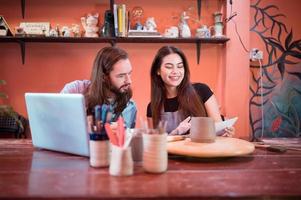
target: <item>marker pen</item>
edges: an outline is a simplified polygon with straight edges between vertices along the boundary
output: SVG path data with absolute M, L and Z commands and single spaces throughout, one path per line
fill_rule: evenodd
M 97 121 L 101 121 L 102 113 L 102 106 L 100 105 L 96 105 L 94 109 L 95 114 L 94 112 L 95 118 L 95 123 Z

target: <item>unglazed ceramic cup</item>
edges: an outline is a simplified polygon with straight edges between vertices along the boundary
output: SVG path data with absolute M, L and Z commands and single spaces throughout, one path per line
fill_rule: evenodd
M 110 145 L 109 140 L 91 140 L 89 141 L 90 155 L 90 166 L 95 167 L 107 167 L 109 166 L 110 158 Z
M 147 134 L 143 134 L 143 167 L 146 172 L 155 173 L 162 173 L 166 171 L 167 169 L 168 162 L 167 145 L 167 133 L 161 134 L 153 134 L 145 133 Z
M 211 143 L 215 142 L 216 135 L 215 130 L 215 124 L 213 119 L 208 117 L 192 117 L 191 120 L 190 137 L 192 142 L 203 143 Z
M 130 147 L 124 148 L 113 145 L 112 146 L 111 158 L 110 163 L 109 170 L 109 174 L 113 176 L 128 176 L 133 175 L 133 162 L 132 158 L 131 149 Z
M 133 134 L 130 146 L 131 146 L 132 152 L 132 157 L 134 162 L 142 162 L 143 154 L 143 139 L 142 135 L 147 131 L 145 129 L 137 128 L 133 128 L 135 129 L 130 129 L 131 133 L 132 134 Z

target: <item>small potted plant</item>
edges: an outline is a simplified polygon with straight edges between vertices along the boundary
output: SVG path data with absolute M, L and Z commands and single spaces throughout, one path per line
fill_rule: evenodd
M 9 133 L 7 132 L 15 133 L 15 137 L 18 138 L 20 138 L 24 132 L 24 125 L 25 119 L 16 112 L 14 110 L 11 105 L 6 105 L 5 102 L 4 104 L 5 100 L 3 100 L 8 98 L 8 95 L 3 92 L 0 91 L 0 103 L 0 133 L 3 132 Z M 0 86 L 6 84 L 6 81 L 4 80 L 0 80 Z

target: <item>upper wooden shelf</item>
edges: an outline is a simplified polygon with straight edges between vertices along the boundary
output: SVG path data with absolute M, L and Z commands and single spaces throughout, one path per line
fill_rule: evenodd
M 22 61 L 23 65 L 25 62 L 25 44 L 28 43 L 87 43 L 109 43 L 114 46 L 116 43 L 196 43 L 197 63 L 199 63 L 200 57 L 200 51 L 202 43 L 215 44 L 223 44 L 227 42 L 230 38 L 162 38 L 130 38 L 124 37 L 126 38 L 112 37 L 86 38 L 80 37 L 82 38 L 78 38 L 70 37 L 71 38 L 63 37 L 0 37 L 0 42 L 14 42 L 20 44 L 21 49 Z M 199 19 L 200 19 L 202 7 L 202 0 L 196 0 L 197 6 L 197 10 Z M 25 16 L 25 12 L 26 0 L 21 0 L 21 5 L 22 15 L 23 19 Z M 115 4 L 115 0 L 107 0 L 109 4 L 109 8 L 113 14 L 113 5 Z

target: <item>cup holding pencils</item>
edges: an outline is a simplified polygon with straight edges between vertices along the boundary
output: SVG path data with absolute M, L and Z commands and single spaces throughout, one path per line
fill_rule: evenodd
M 88 130 L 88 132 L 90 136 L 89 146 L 90 150 L 90 166 L 95 167 L 107 167 L 109 166 L 110 156 L 110 145 L 108 136 L 104 127 L 104 123 L 102 122 L 105 122 L 108 111 L 108 106 L 104 105 L 97 105 L 94 109 L 94 115 L 91 115 L 87 116 Z
M 129 134 L 128 135 L 124 125 L 124 121 L 122 117 L 119 117 L 116 123 L 106 123 L 105 126 L 106 131 L 110 140 L 111 145 L 112 149 L 109 170 L 110 175 L 115 176 L 128 176 L 133 174 L 133 162 L 131 149 L 130 144 L 132 139 L 132 135 Z

